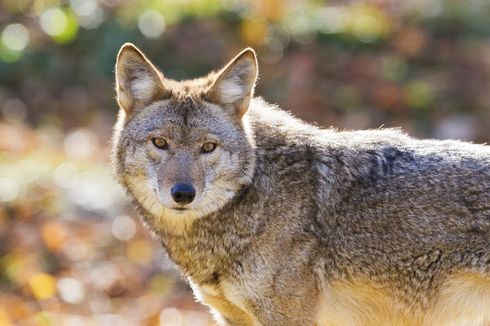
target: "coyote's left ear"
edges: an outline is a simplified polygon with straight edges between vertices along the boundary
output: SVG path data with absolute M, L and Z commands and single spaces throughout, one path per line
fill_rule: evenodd
M 126 43 L 121 48 L 117 57 L 116 68 L 116 83 L 117 99 L 120 107 L 129 113 L 135 109 L 148 105 L 154 100 L 165 98 L 168 92 L 164 86 L 161 74 L 136 46 L 130 43 Z
M 253 49 L 247 48 L 240 53 L 218 73 L 218 77 L 208 92 L 208 99 L 212 102 L 217 103 L 223 106 L 227 109 L 233 109 L 236 117 L 241 118 L 247 111 L 253 94 L 254 88 L 258 73 L 258 66 L 256 56 Z

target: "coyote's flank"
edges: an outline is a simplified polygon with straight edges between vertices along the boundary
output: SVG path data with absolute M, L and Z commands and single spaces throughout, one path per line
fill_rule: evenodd
M 113 162 L 116 176 L 145 222 L 162 242 L 169 255 L 187 278 L 199 300 L 210 307 L 218 323 L 225 325 L 482 325 L 490 321 L 490 147 L 457 141 L 415 140 L 397 130 L 339 131 L 312 126 L 252 95 L 259 70 L 254 50 L 245 49 L 222 69 L 199 79 L 178 82 L 165 78 L 135 46 L 126 43 L 119 52 L 116 67 L 116 89 L 120 111 L 113 138 Z

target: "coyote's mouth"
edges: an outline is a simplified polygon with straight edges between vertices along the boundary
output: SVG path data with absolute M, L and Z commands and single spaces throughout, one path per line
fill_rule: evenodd
M 188 208 L 182 207 L 176 207 L 172 208 L 173 210 L 180 211 L 184 211 L 188 210 Z

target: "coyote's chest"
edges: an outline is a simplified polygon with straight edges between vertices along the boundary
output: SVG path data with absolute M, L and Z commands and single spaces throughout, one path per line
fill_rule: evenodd
M 238 254 L 239 249 L 236 242 L 225 247 L 220 241 L 209 241 L 209 238 L 202 240 L 197 237 L 186 237 L 168 237 L 163 243 L 170 257 L 186 275 L 197 299 L 219 313 L 216 318 L 223 318 L 225 322 L 228 316 L 235 322 L 239 320 L 239 325 L 260 325 L 254 315 L 252 304 L 254 295 L 260 295 L 260 289 L 256 285 L 261 283 L 260 280 L 254 279 L 250 272 L 245 271 L 242 264 L 246 264 L 244 253 Z M 261 274 L 254 277 L 266 277 L 266 272 Z
M 220 280 L 228 270 L 228 263 L 226 258 L 220 255 L 213 255 L 207 243 L 201 243 L 198 241 L 184 241 L 187 240 L 183 238 L 179 240 L 178 238 L 165 241 L 161 241 L 171 259 L 187 277 L 191 278 L 196 284 L 205 284 L 212 286 L 219 284 Z

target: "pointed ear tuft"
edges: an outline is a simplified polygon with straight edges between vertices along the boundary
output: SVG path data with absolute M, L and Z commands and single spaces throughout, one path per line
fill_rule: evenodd
M 164 98 L 168 92 L 164 86 L 161 74 L 136 46 L 130 43 L 125 43 L 121 48 L 117 57 L 116 68 L 116 85 L 117 99 L 120 107 L 128 113 L 137 108 L 147 105 L 157 98 Z
M 245 114 L 248 109 L 253 93 L 258 73 L 258 66 L 255 51 L 250 48 L 246 48 L 232 60 L 218 73 L 218 77 L 207 93 L 210 101 L 231 109 L 235 110 L 235 114 L 239 119 Z

